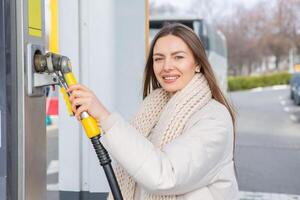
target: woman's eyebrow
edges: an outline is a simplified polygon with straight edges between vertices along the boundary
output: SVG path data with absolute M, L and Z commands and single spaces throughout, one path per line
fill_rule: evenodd
M 186 52 L 184 51 L 174 51 L 176 52 L 172 52 L 171 55 L 176 55 L 174 54 L 182 53 L 186 54 Z M 154 53 L 153 56 L 164 56 L 164 54 L 160 53 Z
M 153 56 L 164 56 L 164 54 L 160 53 L 154 53 Z
M 176 55 L 174 54 L 182 53 L 186 54 L 186 52 L 184 51 L 174 51 L 176 52 L 172 52 L 171 55 Z

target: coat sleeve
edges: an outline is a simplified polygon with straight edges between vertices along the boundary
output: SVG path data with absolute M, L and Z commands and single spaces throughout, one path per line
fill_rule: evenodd
M 128 123 L 119 115 L 115 113 L 111 116 L 111 127 L 106 132 L 102 138 L 103 145 L 105 146 L 113 158 L 146 190 L 151 193 L 163 195 L 173 194 L 180 195 L 209 184 L 210 180 L 215 176 L 220 169 L 220 166 L 225 154 L 231 146 L 229 143 L 232 132 L 228 123 L 213 117 L 203 117 L 190 127 L 181 135 L 168 144 L 161 150 L 153 145 L 149 140 L 137 132 L 137 130 Z

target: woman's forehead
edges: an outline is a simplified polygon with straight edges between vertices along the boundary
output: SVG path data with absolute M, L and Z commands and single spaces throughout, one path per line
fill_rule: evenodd
M 166 36 L 160 37 L 156 42 L 154 46 L 153 53 L 166 53 L 183 52 L 189 53 L 191 51 L 186 43 L 179 37 L 172 35 L 168 35 Z

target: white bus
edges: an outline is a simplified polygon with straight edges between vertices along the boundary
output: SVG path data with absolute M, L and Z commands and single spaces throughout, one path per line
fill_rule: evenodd
M 227 90 L 227 71 L 228 67 L 227 50 L 226 41 L 225 37 L 222 32 L 219 31 L 208 25 L 203 19 L 197 18 L 181 18 L 159 17 L 154 18 L 150 18 L 149 29 L 149 37 L 150 43 L 156 34 L 162 27 L 166 23 L 174 23 L 176 22 L 181 23 L 193 29 L 194 31 L 199 37 L 204 44 L 209 61 L 212 66 L 220 86 L 225 94 Z

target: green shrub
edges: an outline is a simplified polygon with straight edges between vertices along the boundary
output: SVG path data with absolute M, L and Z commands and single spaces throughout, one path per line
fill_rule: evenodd
M 230 91 L 245 90 L 254 88 L 259 87 L 273 86 L 274 85 L 288 84 L 291 77 L 291 74 L 287 73 L 276 73 L 276 74 L 257 76 L 247 76 L 249 77 L 243 76 L 229 77 L 228 80 L 228 90 Z

